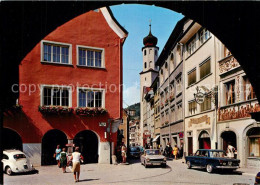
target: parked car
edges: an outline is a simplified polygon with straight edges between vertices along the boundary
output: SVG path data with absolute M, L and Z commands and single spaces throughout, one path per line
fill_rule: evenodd
M 158 149 L 147 149 L 145 150 L 143 156 L 142 154 L 140 158 L 141 160 L 141 164 L 145 166 L 146 169 L 147 167 L 148 166 L 159 166 L 157 165 L 164 167 L 166 167 L 166 157 L 162 155 L 160 155 L 160 153 Z
M 141 146 L 136 146 L 140 149 L 140 153 L 143 154 L 144 152 L 144 148 Z
M 2 158 L 3 166 L 3 171 L 6 172 L 7 175 L 11 175 L 14 173 L 18 173 L 34 171 L 35 169 L 28 159 L 24 153 L 18 150 L 4 150 L 3 153 L 3 160 Z
M 130 157 L 133 158 L 140 158 L 140 153 L 141 153 L 139 148 L 137 147 L 130 147 L 130 151 L 129 154 L 130 152 Z
M 238 169 L 239 167 L 240 160 L 236 159 L 228 158 L 224 150 L 201 149 L 200 149 L 198 149 L 194 156 L 187 156 L 185 157 L 186 163 L 188 168 L 193 168 L 191 167 L 196 166 L 206 168 L 206 171 L 211 174 L 214 169 L 233 170 Z

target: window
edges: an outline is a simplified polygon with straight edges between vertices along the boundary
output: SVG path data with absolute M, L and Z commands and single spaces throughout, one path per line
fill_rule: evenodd
M 205 28 L 201 30 L 199 34 L 200 38 L 200 44 L 202 44 L 210 38 L 210 32 L 206 29 Z
M 147 63 L 145 61 L 144 66 L 145 70 L 147 67 Z
M 4 159 L 8 160 L 9 158 L 7 155 L 3 154 L 3 159 Z
M 190 55 L 195 52 L 196 48 L 196 37 L 194 37 L 187 45 L 187 49 L 188 55 Z
M 176 81 L 177 85 L 176 83 L 176 95 L 177 95 L 182 92 L 182 80 L 181 76 L 177 78 Z
M 158 54 L 158 51 L 156 49 L 155 51 L 155 56 L 159 55 Z
M 188 103 L 189 111 L 189 115 L 192 115 L 196 113 L 197 107 L 197 103 L 194 101 Z
M 260 129 L 256 127 L 249 129 L 247 136 L 248 134 L 249 142 L 249 156 L 252 157 L 260 157 Z
M 196 68 L 194 69 L 188 73 L 188 86 L 192 85 L 193 84 L 196 82 Z
M 226 104 L 227 105 L 232 104 L 236 102 L 235 99 L 235 80 L 233 80 L 229 82 L 224 84 L 225 86 Z
M 144 50 L 144 56 L 146 56 L 146 50 Z
M 256 98 L 256 96 L 252 86 L 247 77 L 243 77 L 244 94 L 244 99 L 245 101 Z
M 43 101 L 42 105 L 47 106 L 69 106 L 69 88 L 63 87 L 49 87 L 45 86 L 47 87 L 43 87 L 43 93 L 42 98 L 43 96 Z
M 61 64 L 70 64 L 70 49 L 71 45 L 67 44 L 64 44 L 55 42 L 51 42 L 43 41 L 42 44 L 42 62 L 56 63 Z
M 200 110 L 201 112 L 204 111 L 212 109 L 211 108 L 211 97 L 205 97 L 205 99 L 203 103 L 201 104 L 200 105 Z
M 83 89 L 79 89 L 78 94 L 78 107 L 103 107 L 103 90 L 95 90 Z
M 168 66 L 168 63 L 166 61 L 165 63 L 165 67 L 167 70 Z
M 152 61 L 149 62 L 149 67 L 152 68 Z
M 175 106 L 174 104 L 171 108 L 171 112 L 174 112 L 175 110 Z
M 78 65 L 80 66 L 95 67 L 99 68 L 104 67 L 104 62 L 103 57 L 104 59 L 104 49 L 97 48 L 93 48 L 85 47 L 78 46 Z
M 210 67 L 211 69 L 210 63 L 210 59 L 208 60 L 207 61 L 202 63 L 200 66 L 200 79 L 202 79 L 209 74 L 210 74 L 211 70 Z

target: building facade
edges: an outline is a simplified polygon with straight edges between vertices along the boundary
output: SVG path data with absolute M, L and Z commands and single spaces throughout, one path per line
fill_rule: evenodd
M 218 112 L 217 133 L 218 137 L 219 149 L 226 150 L 229 143 L 236 148 L 237 154 L 237 158 L 241 160 L 241 166 L 254 167 L 260 168 L 260 124 L 251 118 L 251 113 L 258 112 L 260 111 L 260 108 L 253 89 L 246 75 L 242 69 L 237 61 L 224 45 L 222 43 L 220 53 L 221 58 L 218 62 L 220 80 L 219 87 L 219 107 Z
M 85 156 L 85 162 L 109 163 L 111 155 L 114 151 L 117 139 L 117 132 L 122 116 L 122 47 L 128 33 L 117 22 L 109 8 L 102 8 L 81 15 L 60 26 L 48 35 L 29 52 L 19 65 L 19 97 L 18 104 L 19 110 L 5 112 L 4 121 L 4 129 L 5 137 L 10 138 L 13 134 L 20 142 L 20 147 L 30 158 L 33 163 L 45 165 L 56 163 L 52 156 L 58 143 L 62 147 L 68 146 L 70 153 L 73 146 L 80 146 L 81 153 Z M 15 141 L 11 138 L 9 145 L 5 148 L 12 147 Z

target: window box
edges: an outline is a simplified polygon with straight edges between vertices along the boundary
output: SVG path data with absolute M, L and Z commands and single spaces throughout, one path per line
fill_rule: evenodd
M 174 95 L 171 95 L 169 99 L 171 103 L 175 98 Z
M 39 106 L 38 109 L 38 111 L 42 113 L 43 114 L 54 114 L 58 115 L 63 114 L 71 114 L 73 112 L 73 108 L 69 107 L 55 106 Z
M 77 107 L 75 111 L 77 115 L 84 116 L 92 117 L 106 114 L 107 112 L 108 111 L 104 108 L 97 107 L 93 108 L 85 107 L 79 107 L 78 109 Z

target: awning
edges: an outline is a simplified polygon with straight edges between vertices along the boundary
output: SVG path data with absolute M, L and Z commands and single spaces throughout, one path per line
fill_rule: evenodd
M 152 142 L 156 142 L 160 136 L 161 135 L 157 135 L 153 140 Z

